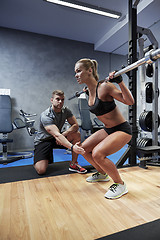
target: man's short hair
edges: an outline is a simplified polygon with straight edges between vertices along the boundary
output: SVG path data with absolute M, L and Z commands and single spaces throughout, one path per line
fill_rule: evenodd
M 52 97 L 52 99 L 55 95 L 64 96 L 64 92 L 61 90 L 55 90 L 54 92 L 53 90 Z

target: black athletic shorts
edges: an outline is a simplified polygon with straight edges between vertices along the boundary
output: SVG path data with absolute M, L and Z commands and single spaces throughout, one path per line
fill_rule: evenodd
M 111 128 L 108 128 L 104 127 L 104 129 L 108 134 L 109 135 L 117 131 L 121 131 L 126 133 L 130 135 L 132 135 L 132 132 L 130 124 L 126 121 L 126 122 L 123 123 L 118 125 Z
M 43 141 L 37 145 L 35 145 L 34 154 L 34 164 L 41 160 L 48 160 L 49 164 L 52 163 L 53 163 L 53 148 L 63 148 L 63 146 L 57 145 L 56 142 L 55 137 L 54 139 L 47 141 Z

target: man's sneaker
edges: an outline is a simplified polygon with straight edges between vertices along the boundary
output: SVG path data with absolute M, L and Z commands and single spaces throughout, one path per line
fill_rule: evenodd
M 88 171 L 86 169 L 82 167 L 77 163 L 74 164 L 70 163 L 69 170 L 74 172 L 81 173 L 85 173 Z
M 86 179 L 87 182 L 93 182 L 91 183 L 96 182 L 108 182 L 110 180 L 107 174 L 104 175 L 98 172 L 95 173 L 91 176 Z
M 113 183 L 115 184 L 111 185 L 109 189 L 104 196 L 109 199 L 115 199 L 119 198 L 123 195 L 127 193 L 128 193 L 128 191 L 125 182 L 123 186 L 123 184 Z

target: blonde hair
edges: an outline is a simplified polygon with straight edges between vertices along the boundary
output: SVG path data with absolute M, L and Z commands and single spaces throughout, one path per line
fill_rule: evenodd
M 78 63 L 82 63 L 85 69 L 87 70 L 91 67 L 92 68 L 92 72 L 94 77 L 97 81 L 99 80 L 98 69 L 98 65 L 97 61 L 93 59 L 93 60 L 86 58 L 82 59 L 80 59 L 80 60 L 76 62 Z

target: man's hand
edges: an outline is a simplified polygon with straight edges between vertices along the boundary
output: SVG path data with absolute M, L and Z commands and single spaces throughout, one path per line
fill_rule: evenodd
M 74 145 L 73 146 L 73 151 L 78 154 L 82 154 L 82 156 L 85 152 L 85 150 L 80 146 L 81 144 L 82 143 L 78 142 Z

